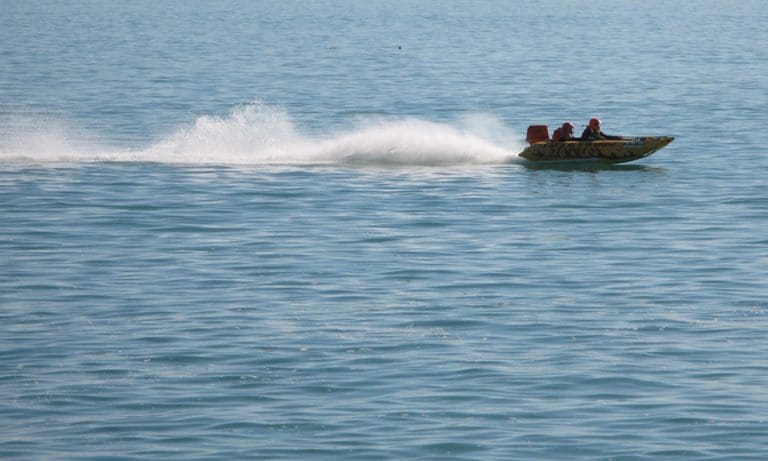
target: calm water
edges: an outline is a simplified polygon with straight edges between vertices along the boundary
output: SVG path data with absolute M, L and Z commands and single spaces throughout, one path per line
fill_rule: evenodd
M 699 1 L 695 8 L 653 0 L 642 2 L 469 1 L 283 2 L 34 2 L 0 1 L 0 459 L 556 460 L 764 460 L 768 453 L 768 247 L 768 152 L 761 131 L 768 123 L 768 14 L 762 1 Z M 527 124 L 574 121 L 578 128 L 597 115 L 611 134 L 676 136 L 676 142 L 645 160 L 621 166 L 537 168 L 518 158 Z

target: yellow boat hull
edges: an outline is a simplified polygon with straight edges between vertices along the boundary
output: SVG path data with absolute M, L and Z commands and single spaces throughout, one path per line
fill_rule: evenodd
M 650 155 L 673 141 L 674 137 L 664 136 L 666 137 L 647 137 L 625 138 L 618 140 L 579 141 L 556 142 L 546 141 L 538 142 L 529 146 L 519 155 L 530 161 L 601 161 L 611 163 L 622 163 L 636 160 Z

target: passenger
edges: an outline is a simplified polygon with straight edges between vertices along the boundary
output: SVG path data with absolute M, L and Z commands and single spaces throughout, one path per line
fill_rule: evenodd
M 575 127 L 571 122 L 565 122 L 562 126 L 557 128 L 554 132 L 552 138 L 552 142 L 561 142 L 570 141 L 574 140 L 573 134 Z
M 601 121 L 596 118 L 592 118 L 589 122 L 589 124 L 584 130 L 580 139 L 584 141 L 603 140 L 618 140 L 623 138 L 619 136 L 614 136 L 608 135 L 602 132 L 600 128 Z

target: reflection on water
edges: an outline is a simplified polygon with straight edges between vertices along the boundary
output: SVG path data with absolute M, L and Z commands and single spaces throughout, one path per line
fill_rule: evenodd
M 624 164 L 613 164 L 602 161 L 560 161 L 534 162 L 526 161 L 521 163 L 526 169 L 533 170 L 573 171 L 593 172 L 610 171 L 639 171 L 661 173 L 666 173 L 668 169 L 661 167 L 655 167 L 639 164 L 634 164 L 630 165 Z

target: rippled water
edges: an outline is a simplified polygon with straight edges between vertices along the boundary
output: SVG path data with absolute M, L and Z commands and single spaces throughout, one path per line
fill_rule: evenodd
M 702 460 L 763 459 L 768 451 L 767 233 L 766 149 L 755 132 L 766 120 L 765 14 L 759 2 L 699 2 L 697 9 L 675 12 L 662 2 L 597 4 L 472 2 L 280 3 L 230 1 L 193 7 L 181 2 L 71 5 L 7 2 L 0 18 L 0 68 L 0 112 L 0 456 L 4 459 L 531 459 Z M 528 123 L 582 122 L 601 115 L 608 133 L 676 135 L 674 144 L 633 164 L 536 166 L 517 158 Z

